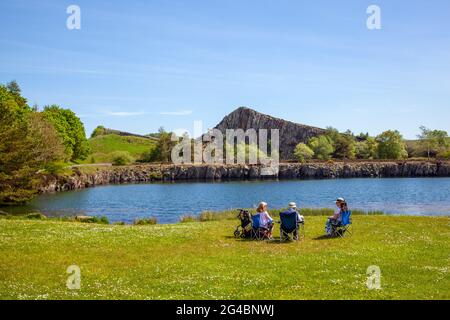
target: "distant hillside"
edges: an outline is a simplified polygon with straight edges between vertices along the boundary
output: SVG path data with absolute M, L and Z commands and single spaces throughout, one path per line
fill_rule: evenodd
M 149 137 L 130 134 L 122 135 L 115 133 L 109 133 L 97 135 L 89 139 L 90 147 L 91 145 L 92 154 L 83 163 L 104 163 L 111 162 L 115 151 L 122 151 L 128 152 L 133 158 L 138 159 L 144 154 L 148 152 L 155 147 L 158 139 Z M 114 130 L 108 129 L 111 132 L 119 132 Z
M 150 139 L 156 141 L 159 139 L 155 136 L 158 134 L 141 135 L 122 131 L 103 127 L 104 126 L 98 126 L 94 131 L 91 136 L 91 138 L 96 137 L 101 135 L 105 135 L 116 134 L 114 135 L 129 137 L 127 136 L 142 138 Z
M 322 134 L 326 131 L 320 128 L 299 124 L 260 113 L 252 109 L 244 107 L 240 107 L 223 118 L 223 119 L 215 128 L 225 133 L 226 129 L 241 129 L 245 130 L 252 128 L 257 130 L 262 129 L 279 129 L 280 147 L 280 158 L 284 160 L 292 158 L 293 151 L 296 145 L 300 142 L 306 143 L 311 137 L 317 136 Z

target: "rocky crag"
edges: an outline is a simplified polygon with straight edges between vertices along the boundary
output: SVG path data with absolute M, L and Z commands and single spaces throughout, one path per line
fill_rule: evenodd
M 280 159 L 285 160 L 292 159 L 292 153 L 298 143 L 302 142 L 306 143 L 311 137 L 317 136 L 322 134 L 326 131 L 320 128 L 299 124 L 263 114 L 249 108 L 241 107 L 224 117 L 223 119 L 215 128 L 220 130 L 224 135 L 227 129 L 241 129 L 245 130 L 252 128 L 257 131 L 260 129 L 279 129 Z
M 324 163 L 286 163 L 280 164 L 278 174 L 271 176 L 261 176 L 261 166 L 257 165 L 185 165 L 181 166 L 169 165 L 140 165 L 120 167 L 111 167 L 99 168 L 93 171 L 83 172 L 82 168 L 75 168 L 72 176 L 44 176 L 39 191 L 43 193 L 81 189 L 89 187 L 111 184 L 162 181 L 200 180 L 209 181 L 234 180 L 267 179 L 322 179 L 345 178 L 355 178 L 359 177 L 370 178 L 399 177 L 450 177 L 450 162 L 391 162 L 346 162 Z

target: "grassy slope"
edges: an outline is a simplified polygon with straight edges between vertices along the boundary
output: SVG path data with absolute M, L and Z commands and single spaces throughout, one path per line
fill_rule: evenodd
M 450 218 L 379 216 L 354 216 L 354 236 L 343 239 L 315 239 L 323 233 L 324 217 L 307 217 L 306 239 L 300 243 L 256 242 L 237 240 L 231 236 L 237 221 L 225 221 L 199 222 L 168 225 L 138 226 L 99 225 L 52 221 L 0 220 L 0 298 L 51 299 L 69 298 L 167 299 L 207 298 L 216 299 L 380 299 L 450 299 L 449 257 L 450 247 Z M 67 276 L 66 269 L 71 263 L 81 267 L 81 290 L 68 290 L 65 286 Z M 368 265 L 378 265 L 382 272 L 381 290 L 368 290 L 365 284 Z
M 111 154 L 116 151 L 125 151 L 130 153 L 130 155 L 137 159 L 144 153 L 147 152 L 156 145 L 155 140 L 131 136 L 120 136 L 116 134 L 100 135 L 89 140 L 91 146 L 92 154 L 83 163 L 91 163 L 91 157 L 94 158 L 96 163 L 107 162 L 111 162 L 112 159 Z

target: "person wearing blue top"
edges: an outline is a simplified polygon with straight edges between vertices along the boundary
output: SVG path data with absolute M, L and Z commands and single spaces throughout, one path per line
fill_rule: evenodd
M 335 203 L 337 208 L 332 216 L 328 217 L 326 224 L 325 229 L 327 235 L 331 235 L 332 229 L 332 225 L 334 224 L 338 224 L 341 220 L 341 213 L 346 211 L 348 210 L 347 205 L 345 199 L 341 197 L 337 199 Z

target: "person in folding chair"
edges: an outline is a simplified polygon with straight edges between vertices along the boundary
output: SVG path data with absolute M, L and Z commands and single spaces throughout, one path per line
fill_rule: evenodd
M 280 213 L 280 240 L 281 242 L 289 239 L 289 235 L 292 234 L 294 240 L 299 240 L 299 234 L 304 233 L 304 217 L 297 212 L 297 207 L 295 202 L 289 202 L 289 209 L 285 211 Z
M 332 216 L 328 218 L 326 223 L 325 230 L 327 235 L 333 237 L 339 236 L 344 237 L 346 233 L 351 234 L 349 229 L 351 225 L 351 212 L 348 208 L 346 201 L 342 198 L 338 198 L 336 201 L 336 206 L 337 208 L 335 212 Z
M 270 216 L 267 211 L 267 202 L 260 202 L 257 209 L 257 213 L 252 216 L 252 239 L 262 240 L 267 239 L 272 239 L 273 220 Z

